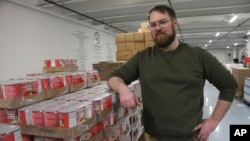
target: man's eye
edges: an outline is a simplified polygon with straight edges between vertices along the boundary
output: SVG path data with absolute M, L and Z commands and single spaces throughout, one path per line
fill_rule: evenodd
M 162 25 L 167 23 L 167 21 L 159 21 L 160 22 L 158 23 Z
M 150 26 L 151 28 L 156 26 L 156 24 L 151 24 Z

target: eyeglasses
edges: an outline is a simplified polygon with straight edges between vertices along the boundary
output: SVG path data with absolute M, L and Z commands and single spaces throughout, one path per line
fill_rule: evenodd
M 160 20 L 158 22 L 150 23 L 149 25 L 149 29 L 152 30 L 156 30 L 157 29 L 157 25 L 161 28 L 162 28 L 167 25 L 170 21 L 173 21 L 171 20 L 164 19 Z

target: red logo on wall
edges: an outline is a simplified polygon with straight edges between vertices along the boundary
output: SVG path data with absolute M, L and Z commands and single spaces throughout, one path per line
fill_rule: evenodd
M 95 32 L 94 36 L 94 40 L 95 44 L 100 44 L 100 36 L 99 32 Z

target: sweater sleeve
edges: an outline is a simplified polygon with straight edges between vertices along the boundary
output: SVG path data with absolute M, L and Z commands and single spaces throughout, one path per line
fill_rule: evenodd
M 235 94 L 237 90 L 237 83 L 235 79 L 228 69 L 220 62 L 211 54 L 208 51 L 204 50 L 203 51 L 203 58 L 202 60 L 204 75 L 205 78 L 219 90 L 219 99 L 231 102 L 233 101 Z
M 115 70 L 110 74 L 109 79 L 112 77 L 116 76 L 117 77 L 121 78 L 127 85 L 134 81 L 134 80 L 138 79 L 139 75 L 139 63 L 138 59 L 139 55 L 139 52 L 132 57 L 124 64 L 120 67 Z

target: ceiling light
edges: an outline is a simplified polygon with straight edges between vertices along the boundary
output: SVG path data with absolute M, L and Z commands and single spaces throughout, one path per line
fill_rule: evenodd
M 245 34 L 250 35 L 250 31 L 249 31 Z
M 211 41 L 213 40 L 209 40 L 209 43 L 213 42 Z
M 215 36 L 218 37 L 220 34 L 218 31 Z
M 229 21 L 229 23 L 231 23 L 237 19 L 238 15 L 234 15 Z
M 205 44 L 205 48 L 206 47 L 209 45 Z
M 228 45 L 226 48 L 230 48 Z
M 234 43 L 234 46 L 237 46 L 238 44 L 239 43 Z

